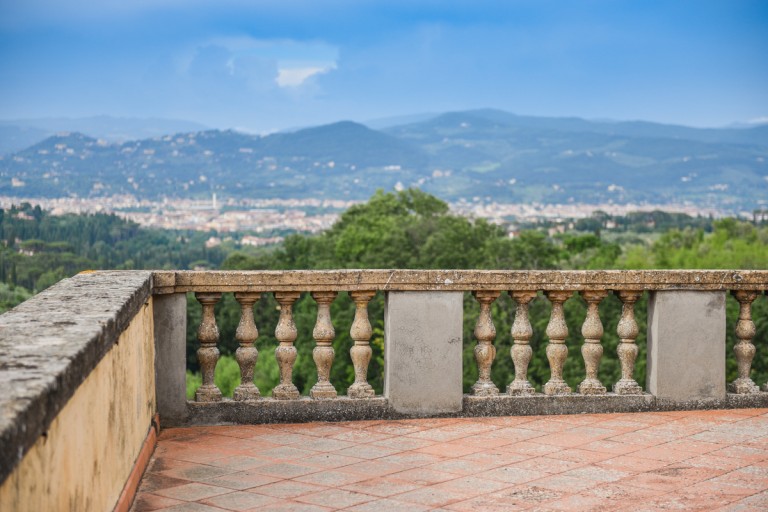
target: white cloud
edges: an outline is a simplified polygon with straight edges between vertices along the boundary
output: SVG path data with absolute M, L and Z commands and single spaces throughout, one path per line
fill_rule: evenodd
M 336 68 L 335 63 L 323 66 L 288 67 L 285 67 L 278 69 L 278 75 L 275 80 L 280 87 L 296 87 L 300 86 L 308 79 L 313 76 L 326 73 Z

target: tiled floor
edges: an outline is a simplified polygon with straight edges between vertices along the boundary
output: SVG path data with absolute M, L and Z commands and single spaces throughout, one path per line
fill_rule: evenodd
M 336 510 L 365 511 L 487 511 L 530 510 L 544 511 L 599 510 L 653 511 L 664 510 L 768 511 L 768 409 L 654 413 L 412 420 L 184 428 L 164 430 L 134 504 L 132 511 L 313 511 Z

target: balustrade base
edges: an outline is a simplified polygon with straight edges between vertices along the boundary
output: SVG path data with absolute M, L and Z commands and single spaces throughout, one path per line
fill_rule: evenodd
M 508 385 L 507 390 L 507 394 L 515 396 L 527 396 L 532 395 L 536 393 L 535 388 L 527 381 L 514 381 Z
M 491 382 L 476 382 L 471 389 L 471 394 L 475 396 L 495 396 L 499 394 L 499 390 L 497 386 Z
M 631 379 L 621 379 L 613 385 L 613 393 L 621 395 L 638 395 L 643 393 L 642 387 L 635 381 Z
M 272 395 L 275 400 L 295 400 L 300 398 L 300 394 L 297 388 L 292 384 L 282 384 L 275 387 L 272 392 Z
M 749 378 L 739 378 L 734 381 L 728 385 L 728 390 L 730 393 L 743 394 L 752 394 L 760 392 L 760 388 Z
M 317 383 L 311 388 L 310 393 L 310 398 L 317 400 L 324 400 L 337 398 L 338 394 L 334 386 L 329 383 Z
M 226 424 L 296 423 L 318 421 L 338 422 L 343 421 L 402 419 L 424 417 L 477 417 L 500 416 L 555 415 L 592 413 L 621 413 L 684 410 L 749 408 L 768 408 L 768 391 L 755 394 L 727 394 L 725 398 L 685 401 L 681 402 L 657 398 L 650 394 L 624 395 L 609 393 L 602 395 L 587 395 L 575 394 L 550 396 L 539 393 L 527 396 L 500 395 L 487 397 L 467 395 L 463 396 L 461 412 L 425 415 L 401 413 L 395 410 L 387 398 L 380 396 L 363 400 L 342 396 L 328 400 L 313 400 L 307 396 L 292 400 L 279 400 L 272 398 L 263 398 L 257 401 L 236 401 L 226 398 L 218 402 L 188 402 L 186 419 L 164 421 L 164 425 L 175 427 Z
M 208 387 L 204 386 L 200 386 L 196 391 L 195 396 L 196 401 L 201 402 L 217 402 L 222 400 L 222 393 L 217 387 L 213 386 Z
M 572 393 L 572 389 L 568 386 L 566 382 L 562 380 L 558 381 L 550 381 L 545 384 L 543 388 L 544 394 L 550 396 L 557 396 L 568 395 Z
M 247 385 L 241 385 L 237 387 L 234 391 L 233 396 L 234 400 L 239 401 L 256 400 L 260 398 L 260 390 L 253 384 L 249 386 Z
M 578 389 L 580 394 L 585 395 L 602 395 L 606 394 L 607 390 L 605 386 L 596 379 L 586 379 L 579 384 Z
M 366 383 L 356 383 L 348 388 L 347 393 L 348 397 L 354 399 L 360 399 L 371 398 L 375 396 L 375 391 L 370 384 Z

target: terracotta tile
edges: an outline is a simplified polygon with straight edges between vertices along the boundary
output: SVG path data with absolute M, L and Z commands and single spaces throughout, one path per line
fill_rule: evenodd
M 393 435 L 380 433 L 364 429 L 346 429 L 346 430 L 330 436 L 331 439 L 349 442 L 365 444 L 390 438 Z
M 556 451 L 557 458 L 572 461 L 581 461 L 587 463 L 595 463 L 618 456 L 616 453 L 612 453 L 613 448 L 611 445 L 610 450 L 597 451 L 580 448 L 574 448 Z
M 152 457 L 146 471 L 151 472 L 158 473 L 162 471 L 179 468 L 192 467 L 196 465 L 196 463 L 187 461 L 174 459 L 169 457 L 162 456 L 157 456 L 157 449 L 154 457 Z
M 400 472 L 390 475 L 390 478 L 411 482 L 420 485 L 430 485 L 458 478 L 458 476 L 452 473 L 437 471 L 424 468 L 416 468 Z
M 595 487 L 599 483 L 593 480 L 578 478 L 562 474 L 550 475 L 528 482 L 530 486 L 558 491 L 564 494 L 574 494 Z
M 398 453 L 404 450 L 372 444 L 365 444 L 363 445 L 356 445 L 333 453 L 333 456 L 341 455 L 348 456 L 360 459 L 375 459 Z
M 442 489 L 438 489 L 434 487 L 425 487 L 394 496 L 392 499 L 403 502 L 432 507 L 439 507 L 450 503 L 467 499 L 469 497 L 459 492 Z
M 710 468 L 724 470 L 728 470 L 728 471 L 742 467 L 745 463 L 737 459 L 731 457 L 719 456 L 710 453 L 704 455 L 696 456 L 686 460 L 685 464 L 689 466 L 696 467 Z
M 409 451 L 383 457 L 379 459 L 376 459 L 376 462 L 395 464 L 412 468 L 423 466 L 437 462 L 445 459 L 446 458 L 438 455 Z
M 497 493 L 492 493 L 491 496 L 500 498 L 506 503 L 525 507 L 538 505 L 558 499 L 564 495 L 564 491 L 555 489 L 549 489 L 536 486 L 530 483 L 515 485 Z
M 563 433 L 557 433 L 549 434 L 536 438 L 536 443 L 537 443 L 566 448 L 581 446 L 594 441 L 594 439 L 589 436 L 565 432 Z
M 336 509 L 321 506 L 295 502 L 291 501 L 282 501 L 246 511 L 247 512 L 321 512 L 330 511 Z
M 431 488 L 454 492 L 461 494 L 466 498 L 476 496 L 482 494 L 488 494 L 493 492 L 497 492 L 503 489 L 510 487 L 509 483 L 487 478 L 480 478 L 471 476 L 467 476 L 432 485 Z
M 138 490 L 139 493 L 144 492 L 153 492 L 159 489 L 169 488 L 190 483 L 190 480 L 181 479 L 154 473 L 145 473 Z
M 430 507 L 421 505 L 411 502 L 402 502 L 391 499 L 376 499 L 376 500 L 351 507 L 345 510 L 357 512 L 380 512 L 384 511 L 389 512 L 423 512 L 429 510 L 435 510 Z
M 202 482 L 235 490 L 243 490 L 278 481 L 278 478 L 271 477 L 250 471 L 245 471 L 234 473 L 211 479 Z
M 480 478 L 488 478 L 511 484 L 525 483 L 540 478 L 547 474 L 543 472 L 529 469 L 524 469 L 508 466 L 496 468 L 476 475 Z
M 148 512 L 183 503 L 182 501 L 166 497 L 145 492 L 138 494 L 131 508 L 131 512 Z
M 161 474 L 169 477 L 192 481 L 201 481 L 210 479 L 237 472 L 235 469 L 229 469 L 200 464 L 195 466 L 178 468 L 164 471 Z
M 616 482 L 630 476 L 630 473 L 624 472 L 619 470 L 606 468 L 595 466 L 585 466 L 564 472 L 563 476 L 573 477 L 579 479 L 605 483 L 608 482 Z
M 669 449 L 688 452 L 696 454 L 703 454 L 712 452 L 725 447 L 725 446 L 721 444 L 694 440 L 687 436 L 686 438 L 675 440 L 658 446 L 659 449 Z
M 301 459 L 315 455 L 317 452 L 304 449 L 293 446 L 280 446 L 267 450 L 258 452 L 256 456 L 261 459 L 270 461 L 277 460 L 290 460 Z
M 481 462 L 486 464 L 488 469 L 502 466 L 517 462 L 530 458 L 531 455 L 512 452 L 500 449 L 496 449 L 488 451 L 480 452 L 467 455 L 455 460 L 467 460 Z
M 336 508 L 345 508 L 371 501 L 377 499 L 372 496 L 342 489 L 328 489 L 321 491 L 301 496 L 295 499 L 295 501 Z
M 348 472 L 355 474 L 362 474 L 367 475 L 370 477 L 378 477 L 400 472 L 409 469 L 408 467 L 400 464 L 381 462 L 381 459 L 377 459 L 362 462 L 339 468 L 339 471 Z
M 755 447 L 740 446 L 736 445 L 737 446 L 729 446 L 725 448 L 711 452 L 712 455 L 719 456 L 725 456 L 739 459 L 739 460 L 751 462 L 756 462 L 768 460 L 768 449 L 763 449 Z
M 663 447 L 663 445 L 661 446 L 649 447 L 641 449 L 632 454 L 637 457 L 645 458 L 673 463 L 681 462 L 694 457 L 695 455 L 689 452 L 675 450 Z
M 252 471 L 269 476 L 281 478 L 292 478 L 320 471 L 320 468 L 288 463 L 274 463 L 254 468 Z
M 421 448 L 435 444 L 435 441 L 421 439 L 417 439 L 405 437 L 394 437 L 370 443 L 375 446 L 379 446 L 387 448 L 395 449 L 399 452 Z
M 319 472 L 295 478 L 296 481 L 329 487 L 340 487 L 357 482 L 368 479 L 368 475 L 355 474 L 329 470 L 324 470 Z
M 237 491 L 227 494 L 225 494 L 202 500 L 202 503 L 213 506 L 216 506 L 227 510 L 242 511 L 257 507 L 261 507 L 267 504 L 278 501 L 276 498 L 258 494 L 246 492 Z
M 618 441 L 614 438 L 590 442 L 579 447 L 580 449 L 589 450 L 602 453 L 617 455 L 622 455 L 635 452 L 646 447 L 647 446 L 626 442 Z
M 645 488 L 653 490 L 669 492 L 690 485 L 690 483 L 681 478 L 671 476 L 667 476 L 653 472 L 647 472 L 630 476 L 622 480 L 621 483 L 632 486 Z
M 354 464 L 363 461 L 364 459 L 346 456 L 335 453 L 319 453 L 309 457 L 301 459 L 301 463 L 305 465 L 315 466 L 320 468 L 327 469 L 337 468 Z
M 257 466 L 265 464 L 264 460 L 253 457 L 238 455 L 210 461 L 209 464 L 218 467 L 225 469 L 238 470 L 245 470 L 253 468 Z
M 416 483 L 394 478 L 384 477 L 386 478 L 379 478 L 366 480 L 343 486 L 344 489 L 356 492 L 359 492 L 384 498 L 410 491 L 422 487 L 422 485 Z
M 437 455 L 443 457 L 458 457 L 482 451 L 482 448 L 465 444 L 461 442 L 450 442 L 448 443 L 441 443 L 414 450 L 416 452 Z
M 554 458 L 558 454 L 552 454 L 552 457 L 537 457 L 518 462 L 510 465 L 510 467 L 514 467 L 531 470 L 535 470 L 550 474 L 555 474 L 564 472 L 585 465 L 586 463 L 582 461 L 578 462 Z
M 526 455 L 530 457 L 547 455 L 555 453 L 559 453 L 562 451 L 562 447 L 556 446 L 549 444 L 542 444 L 534 441 L 521 441 L 505 446 L 501 449 L 506 452 L 517 453 L 517 454 Z
M 289 480 L 283 480 L 249 489 L 248 492 L 284 499 L 292 499 L 302 495 L 320 491 L 325 487 Z
M 619 456 L 596 463 L 596 465 L 603 468 L 614 469 L 631 473 L 639 473 L 656 470 L 667 466 L 671 463 L 668 462 L 638 457 L 634 454 Z
M 523 441 L 535 438 L 539 438 L 547 434 L 546 432 L 539 432 L 517 427 L 505 427 L 486 434 L 491 437 L 498 437 L 508 439 L 514 441 Z
M 454 473 L 458 475 L 473 475 L 482 472 L 504 465 L 508 465 L 509 461 L 508 459 L 492 461 L 486 460 L 473 460 L 465 458 L 451 459 L 438 462 L 424 467 L 424 468 L 443 472 Z
M 224 509 L 207 505 L 200 503 L 180 503 L 182 504 L 175 505 L 168 508 L 160 509 L 164 512 L 222 512 Z
M 558 500 L 548 502 L 546 506 L 555 510 L 570 511 L 576 510 L 585 512 L 592 511 L 601 511 L 606 510 L 607 505 L 604 499 L 590 495 L 580 494 L 572 494 Z
M 184 501 L 194 501 L 222 494 L 233 492 L 231 489 L 200 483 L 191 483 L 184 485 L 155 491 L 156 494 Z

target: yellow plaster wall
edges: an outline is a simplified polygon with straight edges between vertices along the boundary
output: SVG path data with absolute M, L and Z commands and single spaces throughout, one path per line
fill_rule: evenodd
M 85 380 L 52 423 L 46 435 L 41 436 L 0 488 L 0 511 L 108 511 L 113 509 L 128 477 L 145 439 L 155 411 L 154 342 L 151 298 L 120 336 L 118 341 Z

